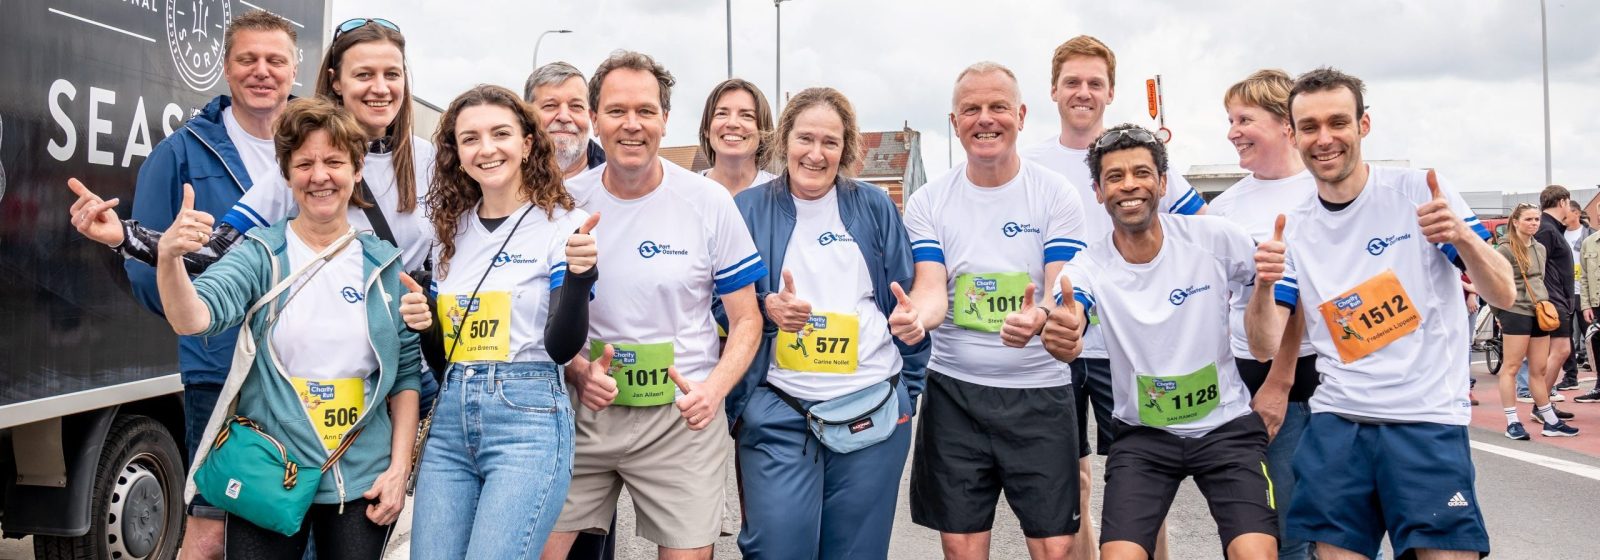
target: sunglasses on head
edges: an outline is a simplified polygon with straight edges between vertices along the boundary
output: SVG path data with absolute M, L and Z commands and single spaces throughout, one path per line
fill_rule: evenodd
M 374 23 L 397 32 L 401 32 L 400 28 L 394 23 L 382 18 L 352 18 L 338 25 L 333 36 L 336 40 L 342 34 L 362 27 L 370 23 Z
M 1095 143 L 1096 149 L 1104 149 L 1125 137 L 1140 143 L 1155 143 L 1156 139 L 1152 133 L 1140 127 L 1111 130 L 1103 133 Z

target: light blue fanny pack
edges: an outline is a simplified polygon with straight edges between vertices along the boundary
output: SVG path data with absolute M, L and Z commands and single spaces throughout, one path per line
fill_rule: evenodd
M 900 407 L 896 392 L 899 375 L 840 397 L 817 403 L 808 408 L 802 406 L 800 402 L 777 388 L 772 387 L 773 393 L 804 417 L 810 430 L 823 445 L 837 453 L 848 453 L 874 445 L 887 439 L 894 433 L 900 416 Z

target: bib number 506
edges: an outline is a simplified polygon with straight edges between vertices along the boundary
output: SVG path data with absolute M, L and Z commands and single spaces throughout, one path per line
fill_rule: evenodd
M 324 410 L 324 425 L 329 427 L 340 426 L 349 426 L 354 424 L 358 418 L 358 409 L 354 407 L 346 408 L 332 408 Z

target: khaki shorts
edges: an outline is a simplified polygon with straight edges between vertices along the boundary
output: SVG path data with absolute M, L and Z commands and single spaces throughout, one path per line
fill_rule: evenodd
M 719 405 L 716 418 L 705 430 L 691 431 L 676 406 L 631 407 L 611 406 L 596 413 L 574 401 L 576 420 L 572 479 L 564 506 L 554 530 L 558 532 L 583 532 L 604 534 L 612 523 L 621 489 L 626 486 L 634 503 L 638 535 L 666 548 L 693 549 L 713 545 L 722 533 L 726 499 L 727 461 L 732 445 L 725 413 Z

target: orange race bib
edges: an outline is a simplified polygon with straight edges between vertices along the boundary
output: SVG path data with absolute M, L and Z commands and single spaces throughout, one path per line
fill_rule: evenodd
M 1351 363 L 1373 353 L 1415 330 L 1420 326 L 1422 319 L 1415 305 L 1392 270 L 1386 270 L 1335 298 L 1318 305 L 1343 363 Z

